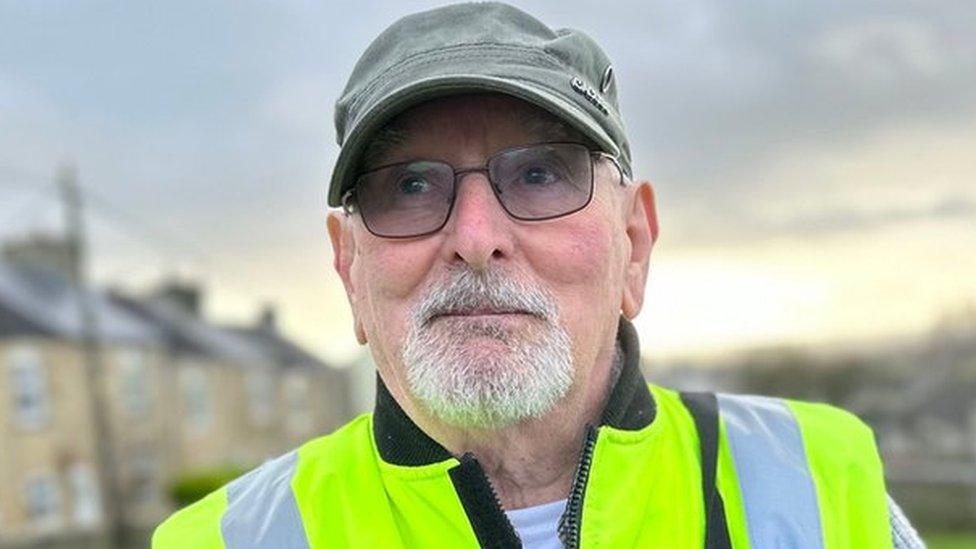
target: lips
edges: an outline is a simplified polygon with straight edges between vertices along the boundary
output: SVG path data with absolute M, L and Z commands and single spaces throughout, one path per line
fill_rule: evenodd
M 531 312 L 523 310 L 509 309 L 477 308 L 475 309 L 453 310 L 440 312 L 435 314 L 430 317 L 430 321 L 436 320 L 440 318 L 457 318 L 472 317 L 513 316 L 518 315 L 523 316 L 538 316 Z
M 461 316 L 490 315 L 499 315 L 522 314 L 531 314 L 527 311 L 513 310 L 477 309 L 473 310 L 453 311 L 442 313 L 442 315 Z

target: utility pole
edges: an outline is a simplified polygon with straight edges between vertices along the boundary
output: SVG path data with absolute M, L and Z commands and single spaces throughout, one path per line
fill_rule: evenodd
M 64 208 L 64 227 L 71 271 L 71 281 L 77 301 L 81 349 L 87 382 L 87 394 L 92 413 L 94 442 L 96 455 L 104 523 L 110 548 L 121 548 L 123 543 L 123 531 L 121 498 L 112 432 L 109 419 L 108 399 L 106 393 L 108 385 L 98 334 L 98 319 L 93 302 L 94 292 L 90 290 L 87 274 L 87 245 L 82 212 L 82 200 L 74 167 L 66 164 L 58 170 L 57 181 Z

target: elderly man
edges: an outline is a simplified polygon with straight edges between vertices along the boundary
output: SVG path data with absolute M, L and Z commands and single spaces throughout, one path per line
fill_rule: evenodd
M 158 529 L 153 541 L 159 547 L 886 547 L 919 544 L 886 496 L 881 466 L 870 431 L 852 416 L 830 407 L 768 398 L 678 393 L 646 384 L 640 373 L 638 340 L 629 321 L 641 310 L 649 260 L 659 230 L 651 184 L 632 178 L 628 143 L 617 104 L 617 86 L 609 59 L 593 41 L 576 30 L 553 30 L 513 7 L 491 3 L 451 6 L 403 18 L 378 37 L 360 59 L 336 108 L 336 126 L 342 149 L 330 183 L 329 204 L 343 208 L 327 218 L 337 271 L 347 291 L 358 341 L 369 345 L 378 369 L 376 411 L 263 466 L 177 514 Z

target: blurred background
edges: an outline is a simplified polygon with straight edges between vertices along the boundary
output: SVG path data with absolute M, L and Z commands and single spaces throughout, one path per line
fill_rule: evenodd
M 153 526 L 174 509 L 246 470 L 371 408 L 374 375 L 367 351 L 356 344 L 344 292 L 333 272 L 325 227 L 326 183 L 337 152 L 331 109 L 359 55 L 376 34 L 399 16 L 443 2 L 361 0 L 353 4 L 298 1 L 0 2 L 0 454 L 0 546 L 142 547 Z M 833 402 L 855 412 L 875 427 L 892 493 L 934 547 L 976 547 L 976 33 L 976 3 L 948 1 L 691 2 L 513 2 L 551 25 L 584 28 L 613 58 L 638 175 L 654 181 L 661 224 L 643 314 L 637 319 L 648 377 L 677 388 L 754 392 Z

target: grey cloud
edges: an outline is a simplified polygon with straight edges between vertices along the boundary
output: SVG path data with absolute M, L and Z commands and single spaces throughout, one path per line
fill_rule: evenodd
M 752 176 L 786 147 L 843 150 L 884 129 L 919 122 L 952 125 L 976 114 L 976 42 L 970 30 L 976 26 L 976 5 L 964 2 L 886 2 L 882 3 L 818 2 L 714 2 L 696 4 L 705 14 L 703 29 L 692 33 L 647 32 L 646 40 L 656 51 L 651 55 L 627 58 L 627 51 L 616 51 L 625 66 L 618 69 L 625 109 L 634 138 L 638 166 L 677 196 L 687 197 L 704 189 L 730 196 L 746 185 L 755 188 Z
M 758 240 L 773 238 L 813 239 L 838 234 L 870 231 L 898 225 L 929 221 L 972 220 L 976 228 L 976 200 L 963 196 L 947 196 L 929 205 L 910 207 L 895 207 L 870 211 L 851 208 L 837 208 L 808 213 L 790 215 L 783 219 L 772 219 L 731 207 L 711 212 L 697 223 L 685 219 L 664 231 L 664 237 L 671 244 L 687 248 L 698 247 L 741 245 L 752 245 Z

